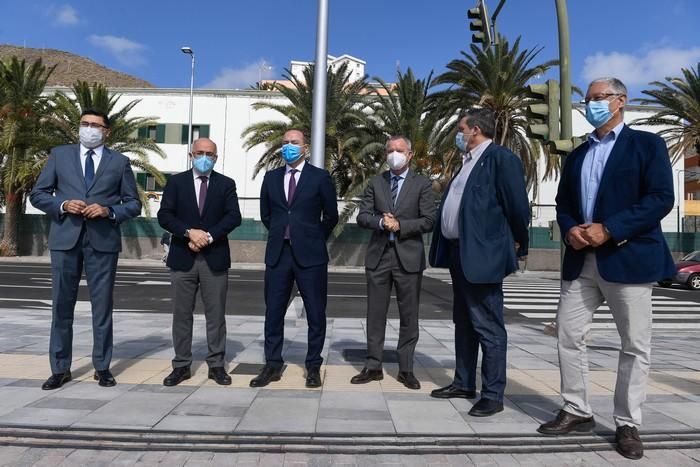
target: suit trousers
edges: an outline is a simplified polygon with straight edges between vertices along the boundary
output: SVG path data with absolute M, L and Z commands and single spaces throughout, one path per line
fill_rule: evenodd
M 585 337 L 591 326 L 595 310 L 606 300 L 621 338 L 621 349 L 619 353 L 613 417 L 618 427 L 623 425 L 640 426 L 642 418 L 641 407 L 646 397 L 646 387 L 650 363 L 652 318 L 652 284 L 626 284 L 609 282 L 603 279 L 598 272 L 595 253 L 586 254 L 582 270 L 578 278 L 572 281 L 563 281 L 557 316 L 558 350 L 561 379 L 561 391 L 564 402 L 564 410 L 578 416 L 592 416 L 592 410 L 588 400 L 588 361 Z
M 187 271 L 171 270 L 172 293 L 174 305 L 172 332 L 175 357 L 172 361 L 173 368 L 186 367 L 190 366 L 192 362 L 192 350 L 193 316 L 197 292 L 199 289 L 204 308 L 208 351 L 206 359 L 209 368 L 224 367 L 225 362 L 226 336 L 225 310 L 228 287 L 228 270 L 218 271 L 211 270 L 202 254 L 198 254 L 191 269 Z
M 264 332 L 266 337 L 264 346 L 266 363 L 274 368 L 281 368 L 284 362 L 282 356 L 284 340 L 284 319 L 289 302 L 294 282 L 296 282 L 298 289 L 303 301 L 308 323 L 307 350 L 305 365 L 307 369 L 320 367 L 323 361 L 321 355 L 324 344 L 326 332 L 327 276 L 327 264 L 305 267 L 300 266 L 295 259 L 290 245 L 286 241 L 276 265 L 266 267 L 264 289 L 266 308 Z
M 481 376 L 482 382 L 481 397 L 502 402 L 507 381 L 506 374 L 507 334 L 505 327 L 503 313 L 503 297 L 502 282 L 490 284 L 478 284 L 467 281 L 463 272 L 458 245 L 453 244 L 450 256 L 450 268 L 453 290 L 453 319 L 455 326 L 455 370 L 454 385 L 464 390 L 476 390 L 476 373 L 479 345 L 482 351 Z
M 399 336 L 397 347 L 397 351 L 399 362 L 399 371 L 412 372 L 415 348 L 419 337 L 419 302 L 422 277 L 422 272 L 408 273 L 401 266 L 395 247 L 387 244 L 377 267 L 372 270 L 366 269 L 367 289 L 367 353 L 366 368 L 374 370 L 381 369 L 385 337 L 386 323 L 392 288 L 395 288 L 400 319 Z
M 49 356 L 52 373 L 62 373 L 70 369 L 72 360 L 72 348 L 74 311 L 84 264 L 89 293 L 92 317 L 93 341 L 92 362 L 95 369 L 99 371 L 109 369 L 112 357 L 113 339 L 113 292 L 119 253 L 96 251 L 90 244 L 84 225 L 76 244 L 71 250 L 51 250 L 52 282 L 52 322 L 49 349 Z

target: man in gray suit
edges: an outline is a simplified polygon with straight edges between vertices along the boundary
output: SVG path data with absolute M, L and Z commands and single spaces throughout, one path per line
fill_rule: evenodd
M 413 155 L 410 140 L 403 136 L 392 136 L 385 145 L 389 170 L 372 178 L 369 182 L 362 199 L 357 220 L 358 225 L 373 231 L 366 253 L 367 303 L 367 357 L 364 369 L 350 380 L 352 384 L 361 384 L 383 379 L 382 360 L 387 316 L 392 287 L 395 287 L 400 318 L 399 338 L 397 348 L 399 360 L 399 371 L 397 380 L 410 389 L 420 389 L 420 384 L 413 372 L 413 357 L 419 334 L 418 317 L 422 273 L 426 266 L 424 247 L 422 235 L 432 230 L 436 212 L 436 208 L 430 180 L 409 170 L 409 164 Z
M 58 146 L 52 150 L 30 196 L 31 204 L 49 215 L 51 222 L 48 244 L 51 253 L 52 275 L 52 322 L 49 355 L 52 375 L 41 387 L 45 390 L 56 389 L 71 380 L 70 368 L 72 360 L 72 324 L 81 274 L 84 265 L 88 284 L 93 322 L 93 343 L 92 362 L 96 371 L 94 377 L 103 387 L 115 386 L 116 382 L 109 369 L 112 355 L 112 318 L 113 292 L 118 256 L 121 249 L 120 223 L 138 215 L 141 209 L 134 176 L 127 157 L 104 146 L 105 139 L 109 134 L 110 121 L 107 115 L 101 112 L 87 109 L 82 112 L 79 133 L 80 144 Z

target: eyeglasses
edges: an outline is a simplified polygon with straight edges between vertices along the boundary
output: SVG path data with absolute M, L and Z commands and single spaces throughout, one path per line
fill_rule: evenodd
M 587 104 L 591 101 L 601 101 L 607 99 L 608 97 L 615 96 L 622 96 L 625 94 L 619 93 L 602 93 L 591 97 L 586 97 L 585 99 L 585 103 Z
M 107 127 L 101 124 L 94 122 L 81 121 L 79 124 L 80 127 L 85 128 L 99 128 L 106 129 Z
M 217 154 L 216 153 L 208 152 L 196 152 L 191 154 L 193 158 L 197 158 L 202 156 L 206 156 L 207 158 L 211 160 L 215 160 L 217 158 Z

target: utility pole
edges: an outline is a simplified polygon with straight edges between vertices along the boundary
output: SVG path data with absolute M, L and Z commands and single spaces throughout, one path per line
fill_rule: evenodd
M 325 168 L 325 134 L 326 114 L 327 68 L 327 43 L 328 21 L 328 6 L 329 0 L 318 0 L 318 12 L 316 46 L 316 53 L 313 92 L 312 114 L 311 157 L 311 164 L 322 169 Z

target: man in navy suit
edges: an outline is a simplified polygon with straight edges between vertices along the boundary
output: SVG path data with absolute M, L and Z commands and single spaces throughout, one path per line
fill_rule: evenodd
M 326 332 L 327 266 L 329 259 L 326 244 L 327 239 L 338 221 L 336 193 L 330 174 L 326 171 L 306 163 L 304 155 L 308 150 L 302 130 L 292 129 L 284 133 L 284 144 L 281 154 L 286 163 L 283 167 L 267 172 L 262 183 L 260 199 L 261 220 L 269 231 L 265 257 L 265 301 L 266 305 L 265 326 L 265 354 L 266 364 L 259 375 L 251 380 L 250 387 L 261 387 L 280 379 L 283 365 L 282 352 L 284 337 L 284 318 L 291 294 L 293 283 L 296 282 L 304 304 L 308 322 L 308 346 L 305 364 L 307 370 L 306 387 L 321 387 L 320 367 L 323 360 L 321 356 Z
M 93 322 L 93 343 L 92 362 L 96 371 L 94 377 L 102 387 L 114 386 L 116 382 L 109 369 L 112 357 L 113 327 L 112 321 L 113 293 L 118 256 L 121 249 L 121 236 L 119 224 L 138 215 L 141 209 L 134 176 L 128 158 L 105 147 L 104 142 L 110 131 L 110 121 L 107 114 L 86 108 L 82 113 L 79 126 L 79 144 L 59 146 L 52 150 L 30 196 L 31 203 L 51 217 L 48 245 L 51 252 L 52 278 L 52 322 L 49 353 L 52 375 L 41 387 L 45 390 L 56 389 L 71 380 L 72 344 L 72 326 L 80 279 L 84 265 L 88 284 Z
M 172 331 L 175 356 L 172 362 L 173 370 L 163 381 L 164 386 L 174 386 L 191 377 L 193 317 L 196 295 L 199 289 L 204 306 L 208 351 L 206 361 L 209 367 L 208 377 L 221 385 L 231 385 L 231 379 L 225 369 L 226 331 L 225 315 L 228 286 L 228 270 L 231 264 L 228 234 L 242 222 L 234 180 L 212 170 L 219 155 L 216 144 L 208 138 L 200 138 L 193 143 L 190 158 L 194 168 L 170 177 L 166 185 L 158 214 L 159 224 L 172 234 L 171 242 L 166 264 L 171 270 L 174 309 Z
M 450 267 L 453 287 L 453 318 L 455 325 L 455 344 L 456 364 L 453 384 L 433 391 L 430 395 L 437 398 L 476 398 L 476 371 L 479 345 L 482 350 L 482 386 L 480 399 L 468 413 L 473 416 L 489 416 L 503 410 L 503 400 L 506 383 L 506 364 L 507 336 L 504 324 L 502 284 L 504 277 L 517 270 L 517 257 L 523 259 L 527 256 L 530 213 L 521 160 L 506 148 L 493 143 L 495 120 L 493 112 L 487 109 L 470 109 L 459 119 L 456 143 L 464 155 L 462 168 L 450 183 L 443 197 L 430 251 L 430 264 L 435 267 Z
M 540 426 L 538 431 L 545 434 L 562 434 L 590 430 L 595 424 L 588 400 L 587 383 L 588 369 L 585 336 L 591 325 L 593 313 L 606 300 L 621 338 L 613 417 L 616 424 L 617 451 L 627 458 L 638 459 L 643 456 L 643 446 L 638 434 L 650 362 L 652 309 L 652 283 L 675 274 L 674 264 L 659 223 L 672 209 L 674 202 L 672 171 L 665 142 L 657 135 L 628 128 L 624 123 L 624 109 L 627 99 L 627 90 L 623 83 L 614 78 L 602 78 L 590 83 L 586 96 L 586 118 L 595 129 L 584 143 L 568 156 L 561 175 L 557 196 L 557 218 L 566 247 L 562 272 L 562 287 L 557 319 L 561 388 L 564 406 L 555 419 Z

